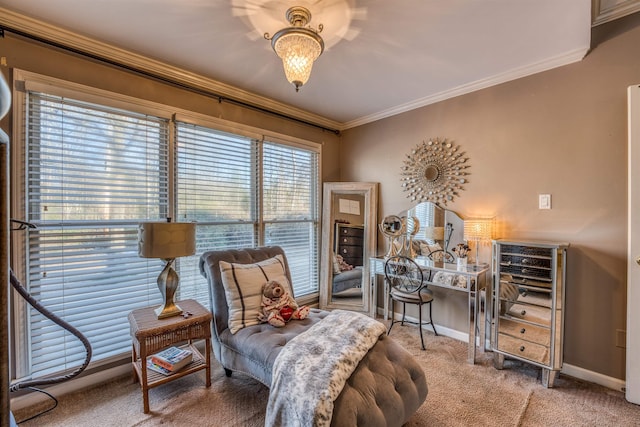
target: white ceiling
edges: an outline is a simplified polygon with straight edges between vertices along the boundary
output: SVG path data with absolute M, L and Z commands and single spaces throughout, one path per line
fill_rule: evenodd
M 103 46 L 102 53 L 118 51 L 119 58 L 130 52 L 170 65 L 181 76 L 198 76 L 221 83 L 215 89 L 225 95 L 268 105 L 272 99 L 281 111 L 293 106 L 292 112 L 341 130 L 468 92 L 580 60 L 589 50 L 592 18 L 592 0 L 188 0 L 0 0 L 0 25 L 47 32 L 47 36 L 66 29 L 64 40 L 88 48 Z M 268 30 L 271 34 L 286 25 L 285 10 L 292 5 L 305 5 L 312 13 L 311 27 L 322 23 L 327 49 L 315 63 L 309 82 L 297 93 L 285 78 L 281 63 L 262 34 Z M 628 0 L 600 0 L 595 3 L 613 3 L 613 7 Z

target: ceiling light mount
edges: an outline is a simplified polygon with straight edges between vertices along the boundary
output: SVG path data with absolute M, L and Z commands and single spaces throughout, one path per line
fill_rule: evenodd
M 323 28 L 323 24 L 319 25 L 317 30 L 307 26 L 311 19 L 311 14 L 309 10 L 300 6 L 293 6 L 286 11 L 286 18 L 291 26 L 278 31 L 271 37 L 268 32 L 264 34 L 264 38 L 271 41 L 272 48 L 278 56 L 282 59 L 286 77 L 289 82 L 293 84 L 298 92 L 300 87 L 308 81 L 314 61 L 321 55 L 324 49 L 324 41 L 319 34 Z

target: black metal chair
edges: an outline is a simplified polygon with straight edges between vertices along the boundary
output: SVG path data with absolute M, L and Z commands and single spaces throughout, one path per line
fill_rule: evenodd
M 413 304 L 418 306 L 419 320 L 417 324 L 419 328 L 422 350 L 425 350 L 422 328 L 423 325 L 431 325 L 436 336 L 438 336 L 435 326 L 432 319 L 432 308 L 433 294 L 431 290 L 427 288 L 428 284 L 424 277 L 425 273 L 421 267 L 412 259 L 404 256 L 392 256 L 385 261 L 385 278 L 389 287 L 389 297 L 391 301 L 392 311 L 391 323 L 388 330 L 387 334 L 390 334 L 392 328 L 395 323 L 416 323 L 405 320 L 406 308 L 406 304 Z M 395 320 L 395 302 L 401 302 L 403 307 L 402 320 Z M 422 317 L 422 305 L 429 305 L 429 322 L 423 322 Z

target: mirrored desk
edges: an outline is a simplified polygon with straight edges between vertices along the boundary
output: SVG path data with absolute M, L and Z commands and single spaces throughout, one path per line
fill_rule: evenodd
M 459 270 L 456 264 L 445 263 L 441 261 L 434 261 L 426 257 L 419 256 L 413 259 L 422 267 L 429 287 L 445 288 L 460 292 L 468 293 L 468 328 L 469 332 L 468 351 L 468 363 L 475 364 L 476 342 L 479 336 L 479 346 L 484 351 L 485 347 L 487 326 L 491 322 L 487 317 L 491 311 L 485 309 L 483 318 L 479 320 L 481 303 L 480 295 L 482 290 L 486 288 L 485 294 L 491 298 L 491 285 L 489 264 L 469 264 Z M 370 279 L 374 289 L 376 285 L 376 277 L 381 276 L 384 282 L 383 300 L 384 320 L 388 320 L 389 306 L 389 287 L 384 277 L 385 257 L 371 257 L 370 262 Z M 491 301 L 484 301 L 485 307 L 491 307 Z

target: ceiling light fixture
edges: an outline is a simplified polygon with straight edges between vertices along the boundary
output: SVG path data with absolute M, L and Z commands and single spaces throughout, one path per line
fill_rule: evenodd
M 300 6 L 293 6 L 286 11 L 286 19 L 292 26 L 280 30 L 270 37 L 268 32 L 264 34 L 264 38 L 271 41 L 272 48 L 282 60 L 287 80 L 295 86 L 297 93 L 301 86 L 307 82 L 311 73 L 313 63 L 322 53 L 324 49 L 324 42 L 319 34 L 324 27 L 320 24 L 317 30 L 305 26 L 311 21 L 311 14 L 308 9 Z

